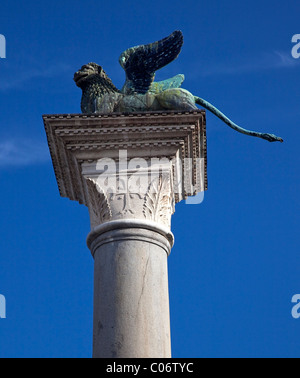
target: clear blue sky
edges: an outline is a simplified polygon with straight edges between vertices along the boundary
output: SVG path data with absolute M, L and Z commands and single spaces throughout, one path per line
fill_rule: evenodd
M 74 72 L 87 62 L 94 61 L 102 65 L 115 84 L 120 88 L 124 81 L 124 73 L 118 62 L 119 54 L 128 47 L 157 40 L 177 29 L 183 30 L 185 42 L 179 58 L 158 73 L 157 78 L 163 79 L 182 72 L 186 77 L 183 87 L 211 102 L 243 127 L 276 134 L 284 138 L 285 143 L 271 143 L 237 133 L 207 112 L 208 164 L 208 190 L 201 205 L 178 204 L 171 226 L 176 242 L 169 259 L 169 282 L 173 357 L 300 357 L 300 320 L 291 318 L 292 296 L 300 293 L 300 239 L 299 235 L 300 191 L 299 167 L 300 93 L 300 60 L 291 58 L 292 36 L 300 33 L 300 2 L 289 0 L 282 2 L 269 0 L 251 1 L 154 0 L 150 1 L 16 1 L 2 2 L 0 12 L 0 33 L 6 36 L 8 58 L 0 60 L 0 179 L 1 183 L 0 224 L 0 294 L 5 295 L 7 303 L 7 319 L 0 319 L 0 357 L 90 357 L 92 350 L 93 261 L 85 241 L 90 228 L 88 211 L 85 207 L 59 196 L 42 121 L 42 113 L 79 113 L 81 93 L 72 80 Z

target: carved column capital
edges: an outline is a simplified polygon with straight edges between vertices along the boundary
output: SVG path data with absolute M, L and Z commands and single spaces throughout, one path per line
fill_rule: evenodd
M 92 229 L 104 223 L 116 220 L 129 219 L 149 220 L 170 228 L 171 219 L 176 203 L 207 189 L 206 168 L 206 150 L 205 111 L 198 110 L 190 112 L 151 112 L 127 115 L 121 114 L 81 114 L 51 115 L 43 117 L 49 146 L 60 194 L 85 205 L 89 208 Z
M 101 166 L 101 162 L 84 164 L 82 172 L 85 179 L 88 191 L 88 200 L 87 205 L 89 209 L 92 228 L 109 221 L 124 219 L 136 219 L 153 221 L 170 228 L 171 222 L 171 217 L 174 211 L 175 201 L 175 197 L 173 189 L 172 168 L 171 161 L 165 160 L 163 165 L 159 171 L 150 162 L 148 167 L 142 169 L 138 168 L 133 171 L 128 169 L 120 171 L 107 172 L 97 171 L 97 166 Z

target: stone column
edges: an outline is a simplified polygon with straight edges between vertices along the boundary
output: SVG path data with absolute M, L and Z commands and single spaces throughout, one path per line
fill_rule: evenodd
M 171 357 L 169 306 L 167 259 L 173 244 L 173 236 L 170 230 L 170 222 L 174 207 L 171 176 L 172 166 L 169 160 L 162 161 L 159 167 L 147 163 L 145 159 L 135 158 L 133 163 L 127 163 L 126 152 L 122 150 L 117 164 L 106 159 L 100 160 L 96 163 L 82 163 L 82 173 L 87 183 L 89 198 L 89 206 L 92 231 L 88 236 L 87 243 L 95 260 L 94 271 L 94 314 L 93 357 Z M 104 166 L 108 166 L 110 162 L 114 169 L 103 171 Z
M 89 235 L 89 244 L 95 260 L 94 293 L 94 314 L 93 357 L 171 357 L 169 307 L 167 257 L 170 252 L 173 240 L 172 234 L 165 229 L 159 227 L 152 222 L 138 221 L 115 221 L 99 227 Z
M 60 194 L 87 206 L 90 214 L 91 230 L 86 241 L 94 259 L 94 304 L 93 357 L 132 358 L 138 357 L 149 358 L 171 357 L 168 276 L 167 260 L 174 242 L 171 226 L 171 217 L 175 209 L 175 203 L 206 189 L 206 160 L 205 115 L 203 111 L 181 113 L 167 112 L 127 115 L 118 114 L 104 115 L 60 115 L 44 116 L 45 127 Z

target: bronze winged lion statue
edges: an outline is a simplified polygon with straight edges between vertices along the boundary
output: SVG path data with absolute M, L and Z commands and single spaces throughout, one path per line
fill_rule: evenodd
M 101 66 L 95 63 L 88 63 L 74 74 L 74 80 L 77 86 L 82 89 L 81 109 L 83 113 L 92 113 L 133 112 L 167 110 L 189 111 L 198 109 L 196 103 L 211 112 L 233 129 L 244 134 L 261 138 L 270 142 L 279 141 L 283 143 L 283 139 L 275 135 L 247 130 L 234 123 L 213 105 L 201 98 L 180 87 L 184 79 L 184 75 L 178 75 L 164 81 L 154 82 L 155 72 L 168 64 L 178 57 L 183 44 L 183 36 L 181 31 L 174 31 L 170 36 L 153 43 L 133 47 L 126 50 L 120 55 L 119 61 L 126 74 L 126 79 L 122 89 L 116 88 Z

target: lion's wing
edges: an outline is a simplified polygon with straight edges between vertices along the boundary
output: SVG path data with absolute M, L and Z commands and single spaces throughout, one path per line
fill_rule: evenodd
M 119 61 L 126 73 L 126 82 L 123 88 L 124 93 L 145 93 L 149 90 L 150 86 L 154 79 L 155 71 L 165 66 L 177 58 L 181 50 L 183 43 L 183 36 L 181 31 L 175 31 L 167 37 L 156 42 L 145 45 L 141 45 L 128 49 L 121 54 Z

